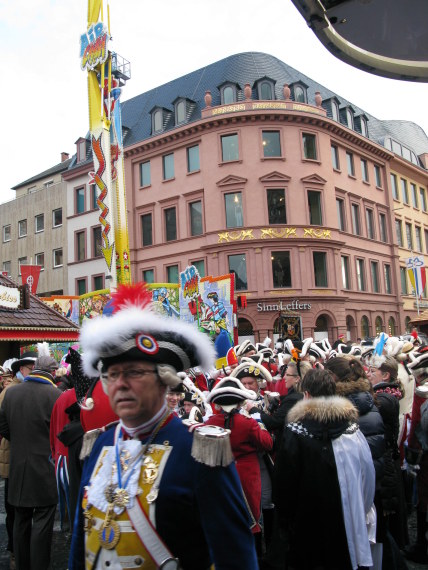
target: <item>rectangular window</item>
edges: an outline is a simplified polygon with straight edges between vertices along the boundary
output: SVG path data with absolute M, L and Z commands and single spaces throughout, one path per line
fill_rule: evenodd
M 368 167 L 367 160 L 363 159 L 361 159 L 361 164 L 362 180 L 365 182 L 369 182 Z
M 41 266 L 41 271 L 44 270 L 44 252 L 40 253 L 35 254 L 35 265 Z
M 98 208 L 97 200 L 99 194 L 99 190 L 96 184 L 91 184 L 89 188 L 90 190 L 91 204 L 91 208 L 94 210 Z
M 103 255 L 102 248 L 102 231 L 101 226 L 97 226 L 97 227 L 92 228 L 92 256 L 95 257 L 100 257 Z
M 7 242 L 11 240 L 11 225 L 9 224 L 4 226 L 3 227 L 3 242 Z
M 141 228 L 142 242 L 142 246 L 149 246 L 153 245 L 152 222 L 152 214 L 148 213 L 141 216 Z
M 201 277 L 205 277 L 205 261 L 203 260 L 198 260 L 196 261 L 192 261 L 191 263 L 197 270 L 200 276 Z
M 172 207 L 164 210 L 165 230 L 166 241 L 173 241 L 177 239 L 177 235 L 176 212 L 176 208 Z
M 331 145 L 331 151 L 332 161 L 332 165 L 335 170 L 340 170 L 339 155 L 337 146 Z
M 398 188 L 397 179 L 396 175 L 391 173 L 390 177 L 391 183 L 391 185 L 392 195 L 395 200 L 399 200 L 399 195 Z
M 85 231 L 80 231 L 75 233 L 75 245 L 76 249 L 75 256 L 76 261 L 82 261 L 86 259 L 86 240 Z
M 316 135 L 313 134 L 303 133 L 302 136 L 304 156 L 305 159 L 313 160 L 317 160 Z
M 315 281 L 315 287 L 328 287 L 327 272 L 327 254 L 324 252 L 313 252 L 313 261 Z
M 405 223 L 406 238 L 407 244 L 407 248 L 411 250 L 413 250 L 413 242 L 412 225 L 408 223 Z
M 371 261 L 370 266 L 371 264 L 371 268 L 372 288 L 373 292 L 379 292 L 378 270 L 378 263 L 373 261 Z
M 53 210 L 53 227 L 57 227 L 62 226 L 62 208 L 58 208 L 58 209 Z
M 396 230 L 397 243 L 399 247 L 403 247 L 403 241 L 402 224 L 401 220 L 397 220 L 396 218 L 395 222 Z
M 342 284 L 344 289 L 350 289 L 350 285 L 349 264 L 349 258 L 346 256 L 341 256 L 341 262 L 342 280 Z
M 402 178 L 400 179 L 401 183 L 401 187 L 403 203 L 405 204 L 409 204 L 409 200 L 408 191 L 407 181 L 404 179 Z
M 242 196 L 240 191 L 235 193 L 227 194 L 224 195 L 225 201 L 226 223 L 227 228 L 239 227 L 243 226 Z
M 262 137 L 263 155 L 265 158 L 274 157 L 281 157 L 281 152 L 280 135 L 279 131 L 262 131 Z
M 167 282 L 170 283 L 178 283 L 179 281 L 179 274 L 178 265 L 167 266 Z
M 322 218 L 321 197 L 321 193 L 316 191 L 308 191 L 308 200 L 309 216 L 309 220 L 311 225 L 322 225 Z
M 347 169 L 348 175 L 354 177 L 355 175 L 354 161 L 353 154 L 349 152 L 346 152 Z
M 411 191 L 412 205 L 414 208 L 418 208 L 418 207 L 417 188 L 415 184 L 413 183 L 410 184 Z
M 424 230 L 425 244 L 425 248 L 427 254 L 428 252 L 428 230 Z
M 391 270 L 391 266 L 385 263 L 384 268 L 385 287 L 385 291 L 387 294 L 391 294 L 392 292 Z
M 380 212 L 379 216 L 380 236 L 380 240 L 385 243 L 387 243 L 387 230 L 386 219 L 386 215 Z
M 78 296 L 85 294 L 87 291 L 86 279 L 84 278 L 80 279 L 77 279 L 76 282 L 76 287 L 77 291 L 76 292 Z
M 286 224 L 287 222 L 286 212 L 285 195 L 285 189 L 267 189 L 267 201 L 269 224 Z
M 345 223 L 344 203 L 345 202 L 341 199 L 336 198 L 337 215 L 338 221 L 338 226 L 340 231 L 345 231 L 346 228 Z
M 290 253 L 285 251 L 276 251 L 271 253 L 272 269 L 273 283 L 273 287 L 276 288 L 291 287 L 291 278 L 290 257 Z
M 96 275 L 98 276 L 93 276 L 93 291 L 98 291 L 104 289 L 104 276 L 102 275 Z
M 54 268 L 63 266 L 63 252 L 62 248 L 57 249 L 53 250 L 53 266 Z
M 376 165 L 374 165 L 374 170 L 376 187 L 381 188 L 382 188 L 382 181 L 381 170 L 380 166 Z
M 421 228 L 417 226 L 415 226 L 415 247 L 417 252 L 421 252 L 421 254 L 423 250 L 422 247 L 422 239 Z
M 75 214 L 80 214 L 84 212 L 85 210 L 85 187 L 75 188 Z
M 199 144 L 191 147 L 187 148 L 187 172 L 190 173 L 195 172 L 200 170 Z
M 351 204 L 352 224 L 353 234 L 356 235 L 361 235 L 360 220 L 359 209 L 359 205 L 355 204 Z
M 228 258 L 229 269 L 229 273 L 233 273 L 235 277 L 235 290 L 248 290 L 247 280 L 246 259 L 246 254 L 238 254 L 236 255 L 229 255 Z
M 150 161 L 147 161 L 140 164 L 140 186 L 143 187 L 150 186 L 151 184 L 151 166 Z
M 40 215 L 35 216 L 35 231 L 36 233 L 43 232 L 44 230 L 44 214 L 40 214 Z
M 406 295 L 408 294 L 407 277 L 407 269 L 404 267 L 400 267 L 400 273 L 401 289 L 401 293 L 402 295 Z
M 425 190 L 424 188 L 420 187 L 419 190 L 420 202 L 422 210 L 425 212 L 427 211 L 426 195 Z
M 175 154 L 171 153 L 162 157 L 163 163 L 163 179 L 164 181 L 168 180 L 173 179 L 175 175 L 174 170 L 174 155 Z
M 367 232 L 367 236 L 370 240 L 375 238 L 374 223 L 373 214 L 373 210 L 369 209 L 366 209 L 366 214 Z
M 222 160 L 224 162 L 230 161 L 234 161 L 239 159 L 238 134 L 232 134 L 230 135 L 225 135 L 221 136 Z
M 203 234 L 202 208 L 202 201 L 196 201 L 189 204 L 190 224 L 191 236 L 198 236 Z
M 18 274 L 20 277 L 21 273 L 21 266 L 27 264 L 27 257 L 20 257 L 22 258 L 18 258 Z
M 359 291 L 365 291 L 365 287 L 364 268 L 364 260 L 362 259 L 357 259 L 356 262 L 356 267 L 357 273 L 356 271 L 357 279 L 357 286 Z
M 4 261 L 2 265 L 2 271 L 6 273 L 6 274 L 10 276 L 11 274 L 11 261 Z
M 152 269 L 147 269 L 149 270 L 144 270 L 142 274 L 143 276 L 143 281 L 147 283 L 154 283 L 154 270 Z
M 27 234 L 27 221 L 26 219 L 24 220 L 20 220 L 18 223 L 18 237 L 21 238 L 26 236 Z

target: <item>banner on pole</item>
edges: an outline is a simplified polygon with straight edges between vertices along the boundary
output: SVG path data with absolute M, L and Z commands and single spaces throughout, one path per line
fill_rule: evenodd
M 38 265 L 21 265 L 20 267 L 22 280 L 22 284 L 25 285 L 27 284 L 31 293 L 36 294 L 40 273 L 42 266 Z

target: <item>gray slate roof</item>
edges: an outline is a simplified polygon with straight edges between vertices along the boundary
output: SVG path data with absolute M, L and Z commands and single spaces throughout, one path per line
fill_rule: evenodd
M 65 160 L 50 168 L 12 187 L 12 190 L 15 190 L 21 187 L 33 183 L 31 182 L 36 182 L 49 176 L 67 170 L 71 164 L 73 158 L 68 158 L 70 159 Z

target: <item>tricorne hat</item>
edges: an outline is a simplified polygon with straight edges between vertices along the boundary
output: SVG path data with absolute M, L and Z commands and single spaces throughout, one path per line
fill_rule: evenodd
M 213 344 L 208 336 L 198 331 L 196 327 L 188 323 L 169 317 L 161 317 L 152 310 L 151 295 L 144 282 L 131 285 L 120 285 L 112 296 L 113 312 L 112 316 L 101 316 L 85 321 L 81 329 L 80 345 L 83 351 L 83 370 L 89 376 L 97 376 L 101 370 L 104 374 L 110 364 L 132 360 L 144 360 L 160 366 L 165 365 L 173 369 L 175 378 L 168 381 L 169 386 L 182 382 L 176 373 L 198 366 L 205 370 L 213 368 L 215 353 Z
M 259 388 L 265 388 L 268 382 L 273 382 L 272 376 L 267 368 L 262 363 L 263 356 L 261 354 L 257 354 L 250 357 L 243 357 L 240 364 L 231 372 L 230 377 L 241 379 L 247 377 L 254 377 L 256 380 Z
M 207 400 L 210 403 L 214 403 L 228 410 L 235 407 L 238 403 L 248 399 L 252 400 L 256 400 L 257 396 L 254 391 L 246 389 L 240 380 L 231 376 L 227 376 L 222 379 L 208 395 Z

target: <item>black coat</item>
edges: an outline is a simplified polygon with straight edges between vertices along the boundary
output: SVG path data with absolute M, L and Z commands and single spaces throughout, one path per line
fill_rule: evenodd
M 0 434 L 10 441 L 10 465 L 8 502 L 14 506 L 25 507 L 38 507 L 56 504 L 58 500 L 54 466 L 50 459 L 51 452 L 50 445 L 50 418 L 55 401 L 61 395 L 61 391 L 51 384 L 47 384 L 34 381 L 26 381 L 7 390 L 0 412 Z

